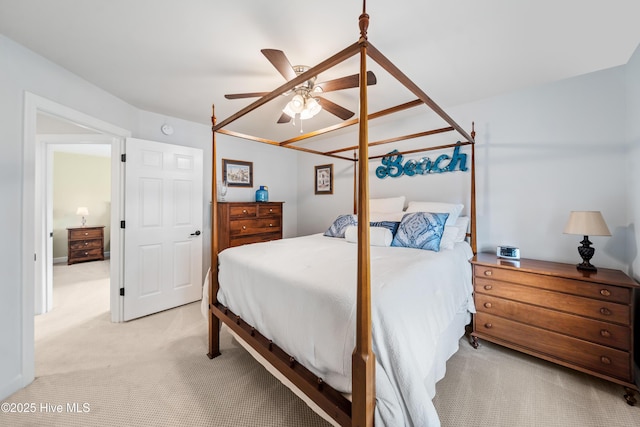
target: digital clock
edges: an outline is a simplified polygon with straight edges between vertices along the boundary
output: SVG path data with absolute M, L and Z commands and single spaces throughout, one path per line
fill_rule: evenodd
M 520 252 L 519 248 L 510 246 L 498 246 L 497 249 L 497 256 L 501 258 L 514 259 L 520 259 Z

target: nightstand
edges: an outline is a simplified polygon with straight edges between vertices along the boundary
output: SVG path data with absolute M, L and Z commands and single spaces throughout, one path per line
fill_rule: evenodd
M 104 226 L 96 226 L 94 227 L 89 227 L 67 228 L 68 232 L 68 265 L 80 262 L 98 260 L 104 260 Z
M 501 259 L 492 254 L 481 253 L 472 259 L 475 303 L 477 312 L 474 316 L 472 337 L 474 345 L 477 349 L 479 338 L 622 385 L 626 391 L 625 398 L 630 405 L 636 404 L 635 391 L 639 391 L 637 366 L 634 360 L 634 318 L 640 286 L 636 282 L 621 271 L 601 268 L 596 272 L 577 271 L 576 265 L 526 259 L 516 261 Z

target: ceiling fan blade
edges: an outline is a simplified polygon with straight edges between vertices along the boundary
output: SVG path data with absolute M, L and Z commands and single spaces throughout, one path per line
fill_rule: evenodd
M 348 76 L 328 81 L 315 84 L 315 87 L 321 87 L 323 92 L 326 92 L 340 90 L 345 89 L 359 87 L 359 74 L 356 74 Z M 367 71 L 367 85 L 375 85 L 377 81 L 375 74 L 371 71 Z
M 274 49 L 262 49 L 261 51 L 265 56 L 280 73 L 287 81 L 293 80 L 297 76 L 292 66 L 283 51 Z
M 314 97 L 320 104 L 322 108 L 328 112 L 333 114 L 341 119 L 346 120 L 354 116 L 355 113 L 335 103 L 324 98 L 318 97 Z
M 226 94 L 225 97 L 227 99 L 238 99 L 247 98 L 258 97 L 262 97 L 269 94 L 271 92 L 256 92 L 252 93 L 248 93 L 230 94 Z
M 281 124 L 282 123 L 289 123 L 292 119 L 290 116 L 285 113 L 282 113 L 282 114 L 277 122 L 277 123 Z

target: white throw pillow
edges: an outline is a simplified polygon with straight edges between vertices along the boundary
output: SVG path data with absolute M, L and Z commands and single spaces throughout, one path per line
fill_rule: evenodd
M 390 246 L 393 239 L 391 231 L 387 228 L 383 227 L 370 227 L 370 246 Z M 356 243 L 358 236 L 358 226 L 348 226 L 345 231 L 345 240 L 352 243 Z

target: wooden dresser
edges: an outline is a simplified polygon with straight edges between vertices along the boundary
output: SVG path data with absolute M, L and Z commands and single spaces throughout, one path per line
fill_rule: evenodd
M 638 374 L 634 356 L 634 319 L 639 286 L 636 282 L 621 271 L 601 268 L 596 273 L 582 272 L 575 265 L 525 259 L 517 261 L 499 259 L 495 255 L 481 253 L 472 259 L 476 312 L 472 333 L 473 345 L 477 347 L 480 338 L 617 383 L 625 387 L 627 403 L 631 405 L 636 403 L 634 392 L 638 390 Z
M 80 262 L 98 260 L 104 260 L 104 226 L 68 228 L 68 265 Z
M 218 250 L 221 251 L 227 248 L 250 243 L 270 241 L 282 238 L 282 210 L 283 202 L 218 202 Z

